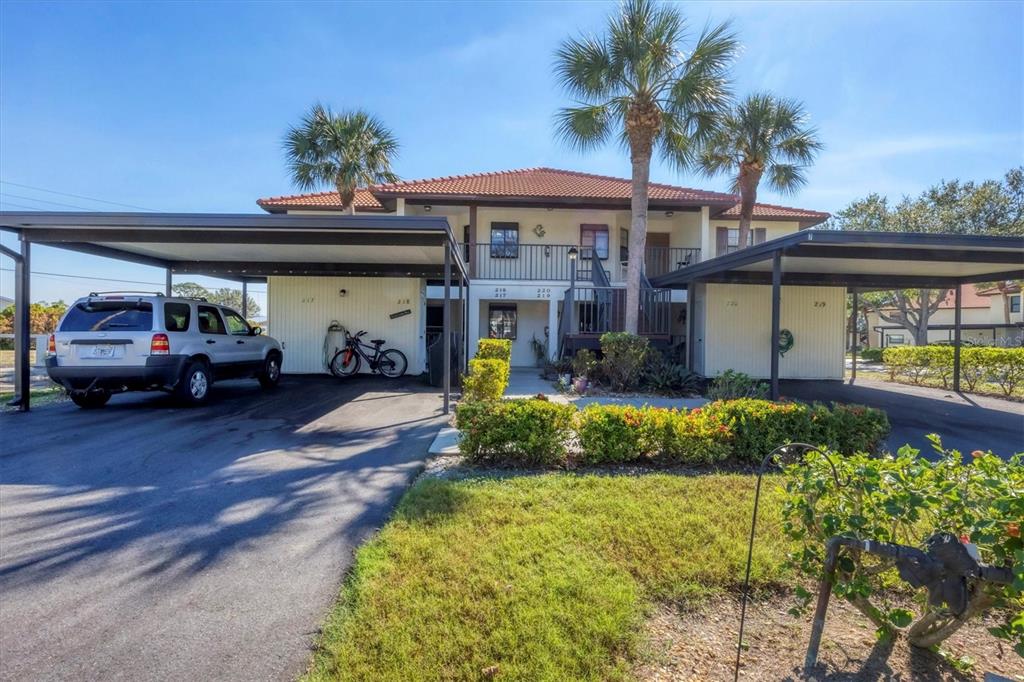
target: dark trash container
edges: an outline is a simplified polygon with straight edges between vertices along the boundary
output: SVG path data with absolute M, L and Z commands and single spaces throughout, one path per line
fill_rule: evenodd
M 428 374 L 428 381 L 432 386 L 439 387 L 443 386 L 443 335 L 439 335 L 437 339 L 427 348 Z M 458 333 L 451 333 L 451 386 L 456 387 L 460 381 L 463 353 L 463 344 L 462 335 Z

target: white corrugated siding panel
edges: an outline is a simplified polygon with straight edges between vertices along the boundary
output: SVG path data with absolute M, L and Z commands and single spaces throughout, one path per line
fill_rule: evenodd
M 705 376 L 713 376 L 729 368 L 759 378 L 766 378 L 770 376 L 771 286 L 756 285 L 707 284 L 705 305 L 704 338 Z M 790 330 L 794 336 L 794 347 L 780 361 L 780 377 L 795 379 L 842 379 L 844 368 L 845 289 L 838 287 L 815 287 L 783 286 L 781 292 L 781 328 Z
M 408 357 L 410 375 L 423 372 L 425 358 L 423 332 L 424 283 L 419 278 L 304 277 L 273 276 L 268 278 L 268 332 L 285 345 L 283 371 L 289 373 L 324 373 L 323 352 L 326 330 L 334 319 L 353 332 L 367 330 L 366 340 L 380 338 L 388 340 L 384 347 L 399 349 Z M 343 333 L 332 334 L 329 344 L 331 350 L 344 344 Z M 407 309 L 412 313 L 393 320 L 388 316 Z M 343 289 L 347 292 L 343 298 L 338 292 Z

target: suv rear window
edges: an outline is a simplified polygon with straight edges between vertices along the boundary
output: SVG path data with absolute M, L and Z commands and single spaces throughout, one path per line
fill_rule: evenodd
M 79 302 L 70 308 L 60 327 L 61 332 L 111 331 L 151 331 L 153 324 L 152 306 L 149 302 L 114 300 Z
M 166 331 L 171 332 L 183 332 L 187 331 L 190 325 L 191 308 L 190 304 L 169 302 L 164 304 L 164 314 Z

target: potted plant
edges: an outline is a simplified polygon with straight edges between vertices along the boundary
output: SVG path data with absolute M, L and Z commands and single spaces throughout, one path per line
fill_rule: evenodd
M 573 383 L 573 387 L 576 392 L 582 395 L 589 389 L 589 376 L 596 362 L 593 352 L 587 349 L 580 349 L 575 355 L 572 362 L 572 367 L 574 376 Z

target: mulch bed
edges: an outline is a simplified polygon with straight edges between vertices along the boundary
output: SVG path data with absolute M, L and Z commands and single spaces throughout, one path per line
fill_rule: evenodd
M 1024 661 L 1007 645 L 986 631 L 996 620 L 969 623 L 942 644 L 949 657 L 971 659 L 961 671 L 939 654 L 910 647 L 905 640 L 879 641 L 867 619 L 846 603 L 834 598 L 830 604 L 817 669 L 808 677 L 801 672 L 810 632 L 810 615 L 797 619 L 786 612 L 794 604 L 790 597 L 780 596 L 748 604 L 745 637 L 747 647 L 741 659 L 741 680 L 804 680 L 837 681 L 884 680 L 920 682 L 982 680 L 987 671 L 1011 680 L 1024 680 Z M 740 607 L 738 600 L 725 597 L 695 609 L 660 606 L 647 621 L 647 645 L 633 673 L 643 682 L 733 680 Z

